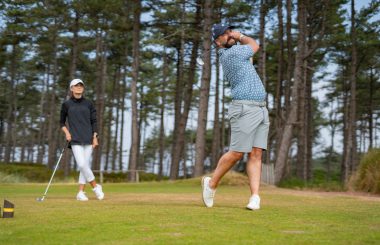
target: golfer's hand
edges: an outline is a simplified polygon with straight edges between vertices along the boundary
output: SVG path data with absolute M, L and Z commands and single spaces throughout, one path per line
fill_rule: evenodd
M 65 135 L 66 137 L 66 139 L 69 143 L 72 139 L 72 138 L 70 133 L 66 133 Z
M 96 137 L 93 137 L 92 147 L 95 148 L 99 145 L 98 140 Z
M 230 34 L 231 39 L 232 38 L 237 42 L 241 41 L 240 40 L 239 41 L 241 33 L 237 31 L 231 31 Z

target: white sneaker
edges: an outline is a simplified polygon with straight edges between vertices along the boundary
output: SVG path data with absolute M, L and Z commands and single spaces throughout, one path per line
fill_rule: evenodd
M 88 201 L 88 197 L 84 194 L 86 193 L 82 191 L 79 191 L 76 197 L 77 200 L 80 201 Z
M 253 210 L 257 210 L 260 209 L 260 199 L 259 195 L 255 195 L 251 196 L 251 197 L 247 206 L 247 209 Z
M 95 188 L 93 188 L 93 190 L 98 200 L 102 200 L 104 198 L 104 194 L 102 190 L 102 186 L 98 184 L 97 184 Z
M 212 179 L 209 177 L 203 177 L 201 182 L 202 184 L 202 195 L 203 201 L 206 207 L 212 207 L 213 205 L 213 200 L 216 190 L 211 189 L 209 186 L 209 181 Z

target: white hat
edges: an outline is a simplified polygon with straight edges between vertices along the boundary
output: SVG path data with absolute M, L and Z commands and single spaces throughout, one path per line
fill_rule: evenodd
M 80 79 L 73 79 L 70 83 L 70 88 L 73 86 L 77 85 L 78 83 L 82 83 L 84 87 L 84 82 Z

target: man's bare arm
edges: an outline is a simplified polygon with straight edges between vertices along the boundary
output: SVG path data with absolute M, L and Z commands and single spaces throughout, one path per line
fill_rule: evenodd
M 253 50 L 255 54 L 259 49 L 259 46 L 256 41 L 252 38 L 248 36 L 246 36 L 237 31 L 232 31 L 231 34 L 233 35 L 231 35 L 235 40 L 235 41 L 239 42 L 243 45 L 249 45 Z

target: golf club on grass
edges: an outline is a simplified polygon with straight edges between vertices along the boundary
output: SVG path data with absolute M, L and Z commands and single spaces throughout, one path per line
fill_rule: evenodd
M 65 149 L 68 148 L 68 147 L 70 143 L 68 140 L 64 147 L 61 153 L 56 165 L 49 182 L 47 187 L 42 197 L 40 197 L 36 198 L 36 201 L 41 202 L 43 202 L 47 194 L 48 190 L 50 186 L 56 171 L 58 167 L 64 152 L 65 152 Z

